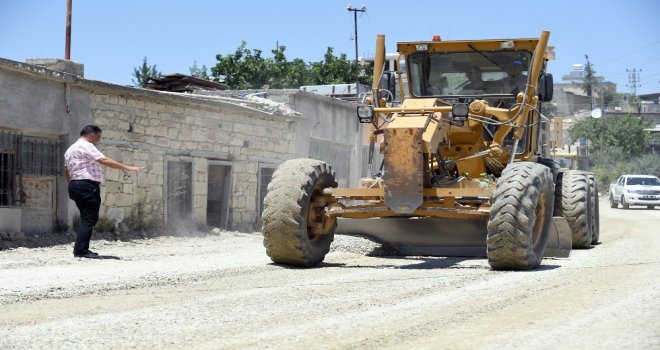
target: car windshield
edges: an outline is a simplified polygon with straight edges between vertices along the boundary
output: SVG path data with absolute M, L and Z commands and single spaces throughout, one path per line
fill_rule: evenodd
M 627 185 L 637 185 L 656 186 L 660 186 L 660 179 L 656 178 L 646 177 L 629 177 L 627 181 Z
M 524 89 L 527 79 L 528 70 L 532 53 L 519 51 L 491 52 L 484 51 L 480 52 L 473 51 L 471 52 L 416 52 L 409 57 L 408 62 L 412 92 L 417 97 L 474 95 L 493 94 L 516 94 Z

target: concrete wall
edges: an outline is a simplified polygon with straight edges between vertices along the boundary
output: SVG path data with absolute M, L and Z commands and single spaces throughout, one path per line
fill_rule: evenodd
M 8 232 L 12 233 L 21 232 L 21 224 L 22 218 L 21 213 L 21 209 L 16 208 L 12 208 L 0 207 L 0 232 Z
M 332 166 L 336 173 L 340 187 L 345 186 L 355 187 L 359 185 L 360 172 L 362 161 L 362 137 L 361 128 L 357 120 L 355 103 L 345 101 L 301 91 L 290 95 L 290 104 L 294 110 L 301 112 L 305 117 L 296 133 L 296 157 L 308 157 L 325 161 Z
M 83 126 L 92 123 L 89 94 L 85 91 L 71 85 L 80 79 L 75 75 L 51 70 L 40 66 L 36 66 L 8 60 L 0 58 L 0 127 L 16 129 L 27 135 L 61 139 L 66 145 L 74 142 Z M 75 208 L 75 203 L 68 201 L 67 182 L 63 175 L 56 179 L 57 219 L 66 220 Z

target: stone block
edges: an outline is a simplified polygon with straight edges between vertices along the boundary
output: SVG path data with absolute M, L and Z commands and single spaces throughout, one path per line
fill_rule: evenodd
M 125 210 L 122 208 L 118 208 L 114 207 L 112 208 L 108 208 L 105 215 L 106 217 L 107 218 L 111 220 L 115 223 L 115 227 L 124 220 L 125 216 Z

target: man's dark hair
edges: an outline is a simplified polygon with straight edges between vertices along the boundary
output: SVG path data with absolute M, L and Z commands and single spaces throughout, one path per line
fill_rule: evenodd
M 95 125 L 88 125 L 84 127 L 83 127 L 80 133 L 80 136 L 83 136 L 93 134 L 97 134 L 102 132 L 102 129 Z

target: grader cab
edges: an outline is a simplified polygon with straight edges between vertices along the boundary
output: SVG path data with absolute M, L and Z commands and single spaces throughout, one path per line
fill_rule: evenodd
M 299 266 L 313 266 L 322 261 L 329 250 L 335 231 L 373 236 L 388 243 L 402 255 L 486 256 L 492 269 L 531 269 L 537 267 L 545 256 L 567 256 L 572 247 L 584 247 L 597 242 L 597 201 L 595 179 L 587 173 L 575 171 L 561 172 L 549 155 L 541 125 L 547 121 L 540 111 L 542 103 L 552 100 L 553 78 L 546 71 L 546 64 L 554 55 L 548 47 L 549 32 L 544 31 L 539 38 L 523 39 L 406 42 L 398 43 L 399 63 L 396 71 L 384 71 L 385 39 L 381 34 L 377 38 L 372 91 L 357 108 L 358 121 L 369 128 L 369 175 L 359 188 L 338 188 L 330 164 L 314 159 L 295 159 L 284 162 L 275 171 L 264 202 L 263 223 L 264 244 L 271 261 Z

